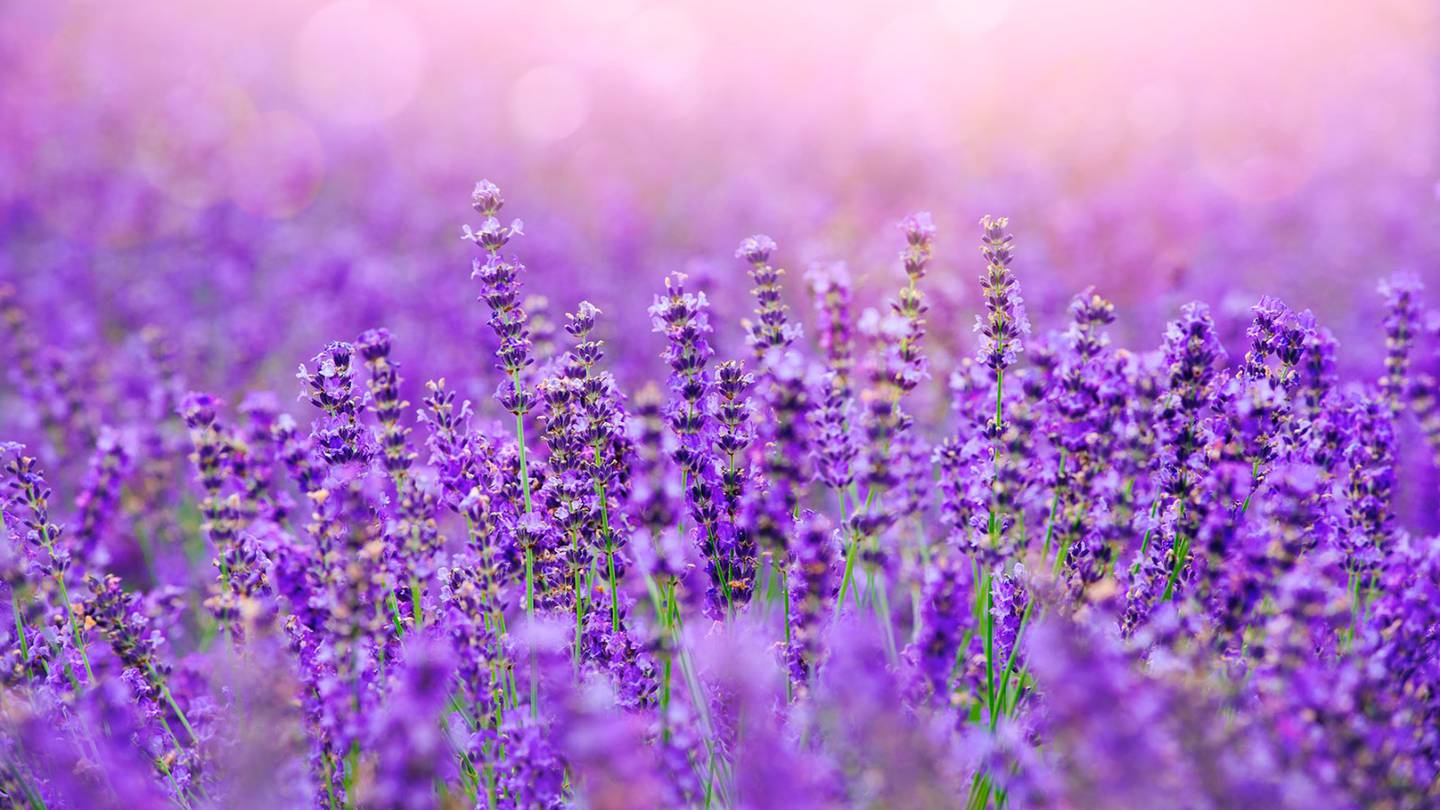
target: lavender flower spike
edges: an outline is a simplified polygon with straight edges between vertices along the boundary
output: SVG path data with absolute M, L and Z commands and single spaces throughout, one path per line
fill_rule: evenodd
M 975 331 L 982 335 L 978 354 L 979 361 L 998 373 L 1013 365 L 1023 348 L 1022 338 L 1030 332 L 1030 326 L 1016 280 L 1010 267 L 1014 254 L 1013 235 L 1007 232 L 1008 217 L 993 218 L 988 215 L 981 219 L 982 241 L 980 249 L 987 262 L 987 271 L 982 279 L 987 315 L 982 318 L 977 316 Z

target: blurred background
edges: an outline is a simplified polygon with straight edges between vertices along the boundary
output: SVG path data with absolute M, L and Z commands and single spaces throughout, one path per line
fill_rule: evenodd
M 103 348 L 152 323 L 174 338 L 192 384 L 232 391 L 259 384 L 290 392 L 294 366 L 329 341 L 384 323 L 413 376 L 487 372 L 490 343 L 458 229 L 479 219 L 468 208 L 469 188 L 482 176 L 499 183 L 528 234 L 514 246 L 531 267 L 526 288 L 550 296 L 556 318 L 587 296 L 605 311 L 622 377 L 653 377 L 659 348 L 643 312 L 665 273 L 685 269 L 711 289 L 725 341 L 751 305 L 734 244 L 754 231 L 777 238 L 795 310 L 810 315 L 797 273 L 814 262 L 846 260 L 867 305 L 879 305 L 898 283 L 896 220 L 915 209 L 933 210 L 941 234 L 932 291 L 936 353 L 969 353 L 980 261 L 974 247 L 981 213 L 1009 214 L 1020 245 L 1019 272 L 1038 331 L 1061 327 L 1064 302 L 1089 283 L 1119 304 L 1118 340 L 1139 349 L 1157 346 L 1163 324 L 1189 298 L 1209 300 L 1234 340 L 1262 292 L 1314 311 L 1339 334 L 1351 370 L 1379 374 L 1379 278 L 1406 269 L 1434 282 L 1440 250 L 1440 7 L 1429 0 L 1211 2 L 1011 0 L 910 0 L 906 3 L 388 0 L 107 4 L 11 0 L 0 7 L 0 275 L 14 282 L 46 341 Z

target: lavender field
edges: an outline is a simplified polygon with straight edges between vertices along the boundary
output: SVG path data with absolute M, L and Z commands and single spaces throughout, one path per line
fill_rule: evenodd
M 384 0 L 96 4 L 18 0 L 0 6 L 0 788 L 0 806 L 20 808 L 592 808 L 1056 808 L 1426 808 L 1440 806 L 1440 10 L 1424 0 L 1272 4 L 918 0 L 890 4 Z

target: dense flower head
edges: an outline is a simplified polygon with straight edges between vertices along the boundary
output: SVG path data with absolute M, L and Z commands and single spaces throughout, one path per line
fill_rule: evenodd
M 907 217 L 898 224 L 906 239 L 906 246 L 900 255 L 906 274 L 913 280 L 918 280 L 923 277 L 933 253 L 933 242 L 936 231 L 931 214 L 927 212 L 918 212 Z
M 1251 342 L 1251 346 L 1245 357 L 1245 371 L 1248 376 L 1255 377 L 1267 376 L 1266 360 L 1281 348 L 1281 333 L 1283 322 L 1289 314 L 1288 308 L 1279 300 L 1271 296 L 1263 296 L 1257 304 L 1252 307 L 1253 321 L 1247 332 Z
M 78 553 L 95 564 L 104 565 L 112 555 L 105 544 L 108 527 L 119 505 L 121 483 L 128 474 L 132 465 L 133 453 L 124 437 L 108 426 L 103 426 L 97 435 L 95 448 L 80 489 L 75 496 L 76 515 L 74 531 Z
M 736 256 L 751 263 L 749 274 L 755 286 L 751 290 L 756 302 L 755 319 L 742 321 L 755 356 L 762 413 L 760 446 L 766 449 L 758 472 L 769 482 L 762 502 L 755 504 L 741 534 L 747 540 L 752 533 L 767 550 L 778 551 L 784 548 L 799 499 L 799 491 L 808 477 L 804 467 L 808 455 L 807 416 L 811 406 L 810 394 L 803 378 L 803 363 L 794 348 L 803 331 L 799 323 L 791 320 L 788 306 L 783 302 L 781 284 L 785 271 L 770 264 L 769 258 L 776 246 L 767 236 L 753 236 L 744 241 Z
M 1408 386 L 1407 373 L 1411 364 L 1412 346 L 1421 327 L 1418 298 L 1424 289 L 1418 276 L 1402 272 L 1381 282 L 1378 289 L 1385 300 L 1387 311 L 1384 323 L 1385 331 L 1385 373 L 1381 379 L 1381 387 L 1388 399 L 1392 410 L 1399 410 L 1403 405 Z
M 63 575 L 71 560 L 68 538 L 62 539 L 64 527 L 52 521 L 49 504 L 52 493 L 37 458 L 24 454 L 25 447 L 8 443 L 0 448 L 4 453 L 3 482 L 6 508 L 4 518 L 7 529 L 13 524 L 15 533 L 5 538 L 8 545 L 17 543 L 22 544 L 23 554 L 49 576 Z
M 812 674 L 822 664 L 824 653 L 823 640 L 824 622 L 833 612 L 832 606 L 839 579 L 834 535 L 828 519 L 807 510 L 797 525 L 798 536 L 792 544 L 789 580 L 791 609 L 789 645 L 786 652 L 792 684 L 798 690 L 806 690 Z
M 851 310 L 853 294 L 849 272 L 843 263 L 833 263 L 826 265 L 816 265 L 805 276 L 814 300 L 815 309 L 823 324 L 818 332 L 818 339 L 825 352 L 827 365 L 836 376 L 836 382 L 849 389 L 850 377 L 854 363 L 855 341 Z
M 902 401 L 929 377 L 929 361 L 924 350 L 928 304 L 924 291 L 918 286 L 934 235 L 927 216 L 917 215 L 902 223 L 909 247 L 901 255 L 906 271 L 906 283 L 889 303 L 889 314 L 883 318 L 871 311 L 862 319 L 861 328 L 870 334 L 877 356 L 871 360 L 870 387 L 861 394 L 864 411 L 861 418 L 869 444 L 865 476 L 873 494 L 888 490 L 890 495 L 875 508 L 855 517 L 857 522 L 875 530 L 903 517 L 911 509 L 919 465 L 915 461 L 925 455 L 911 431 L 914 420 Z M 915 250 L 922 250 L 918 265 L 912 265 Z M 837 375 L 837 382 L 849 382 Z
M 484 257 L 473 260 L 471 277 L 481 284 L 480 300 L 487 304 L 491 313 L 489 324 L 499 342 L 496 352 L 498 367 L 505 372 L 496 389 L 496 398 L 506 410 L 518 416 L 527 413 L 533 404 L 533 396 L 521 374 L 534 363 L 529 316 L 520 295 L 521 277 L 527 272 L 524 263 L 501 252 L 513 237 L 523 234 L 521 221 L 517 219 L 505 227 L 493 215 L 502 202 L 498 188 L 486 181 L 477 184 L 474 202 L 486 217 L 478 232 L 465 225 L 462 236 L 485 251 Z
M 1014 365 L 1023 347 L 1022 338 L 1030 332 L 1030 326 L 1016 280 L 1010 266 L 1014 256 L 1014 236 L 1008 232 L 1008 217 L 993 218 L 988 215 L 981 220 L 982 239 L 980 250 L 987 263 L 987 271 L 981 278 L 987 315 L 977 316 L 975 330 L 982 336 L 978 360 L 997 372 Z
M 777 247 L 775 241 L 768 236 L 759 234 L 744 238 L 736 251 L 735 257 L 753 265 L 764 265 L 768 262 L 772 253 Z
M 949 683 L 956 667 L 957 656 L 961 649 L 965 611 L 966 584 L 958 561 L 953 556 L 945 555 L 927 572 L 922 594 L 918 636 L 912 648 L 912 654 L 917 670 L 917 676 L 923 680 L 933 698 L 942 704 L 950 701 Z
M 478 230 L 473 230 L 467 225 L 462 226 L 462 238 L 475 244 L 488 252 L 492 258 L 516 236 L 523 235 L 523 222 L 517 218 L 509 225 L 503 225 L 495 216 L 487 216 Z
M 853 402 L 835 372 L 829 372 L 824 379 L 824 394 L 820 408 L 812 412 L 812 444 L 814 448 L 816 476 L 821 482 L 837 491 L 844 491 L 855 478 L 854 466 L 859 450 L 852 428 L 855 416 Z
M 755 320 L 743 322 L 757 357 L 764 359 L 768 352 L 789 347 L 801 334 L 800 325 L 788 319 L 788 307 L 782 300 L 780 283 L 785 271 L 768 263 L 770 256 L 777 246 L 768 236 L 758 235 L 744 239 L 735 256 L 751 264 L 749 274 L 755 285 L 752 291 L 757 303 Z
M 505 203 L 500 190 L 492 181 L 482 179 L 477 182 L 472 193 L 472 206 L 476 212 L 488 218 L 496 216 Z
M 1167 386 L 1176 418 L 1193 418 L 1194 414 L 1209 404 L 1217 378 L 1215 364 L 1224 357 L 1225 351 L 1218 338 L 1209 309 L 1202 303 L 1194 302 L 1183 307 L 1180 317 L 1167 326 L 1163 355 L 1166 366 Z
M 379 425 L 376 436 L 386 470 L 399 481 L 403 480 L 415 456 L 408 444 L 409 428 L 401 424 L 402 415 L 409 408 L 409 402 L 403 400 L 400 393 L 401 379 L 398 372 L 398 364 L 390 359 L 391 347 L 390 333 L 385 328 L 369 329 L 360 335 L 357 346 L 370 375 L 367 384 L 370 394 L 370 404 Z
M 314 372 L 302 364 L 296 376 L 302 384 L 301 398 L 323 411 L 323 416 L 312 428 L 311 439 L 323 459 L 330 464 L 343 464 L 367 457 L 373 449 L 358 420 L 361 399 L 355 389 L 355 346 L 349 342 L 333 341 L 313 358 Z

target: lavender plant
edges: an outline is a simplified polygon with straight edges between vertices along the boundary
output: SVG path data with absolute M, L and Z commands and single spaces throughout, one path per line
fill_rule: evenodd
M 1316 317 L 1266 295 L 1236 324 L 1233 305 L 1181 304 L 1154 348 L 1124 348 L 1126 310 L 1092 286 L 1067 300 L 999 217 L 980 221 L 981 261 L 939 253 L 936 220 L 920 213 L 901 221 L 903 281 L 884 309 L 865 309 L 873 285 L 836 263 L 817 263 L 803 292 L 784 287 L 773 239 L 755 235 L 740 243 L 754 304 L 721 278 L 670 272 L 649 308 L 556 295 L 554 253 L 537 249 L 530 269 L 508 251 L 523 226 L 500 222 L 501 189 L 481 181 L 472 195 L 480 300 L 442 342 L 397 326 L 336 333 L 298 373 L 300 408 L 244 380 L 216 383 L 153 330 L 111 347 L 93 336 L 43 333 L 21 287 L 0 285 L 7 381 L 0 402 L 0 443 L 0 679 L 0 797 L 13 807 L 529 807 L 1429 807 L 1440 801 L 1440 544 L 1405 504 L 1433 501 L 1440 339 L 1418 280 L 1402 274 L 1382 285 L 1383 320 L 1346 339 L 1380 348 L 1350 360 Z M 949 270 L 979 271 L 973 341 L 954 330 Z M 1431 441 L 1420 472 L 1406 466 L 1409 439 Z M 468 371 L 431 361 L 460 343 Z M 433 373 L 422 387 L 399 370 Z

